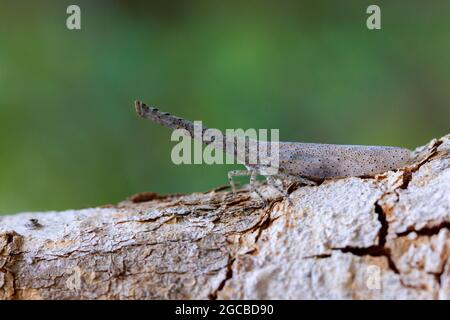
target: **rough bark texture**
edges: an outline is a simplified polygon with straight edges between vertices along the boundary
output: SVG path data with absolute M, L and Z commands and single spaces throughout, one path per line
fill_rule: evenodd
M 416 150 L 417 162 L 404 169 L 368 178 L 350 178 L 325 182 L 315 187 L 290 187 L 292 206 L 264 184 L 261 189 L 270 202 L 270 207 L 262 208 L 258 199 L 244 189 L 235 195 L 222 190 L 186 195 L 161 196 L 153 193 L 142 193 L 114 206 L 61 212 L 29 213 L 0 217 L 0 299 L 172 299 L 381 299 L 401 298 L 422 299 L 450 299 L 450 134 Z

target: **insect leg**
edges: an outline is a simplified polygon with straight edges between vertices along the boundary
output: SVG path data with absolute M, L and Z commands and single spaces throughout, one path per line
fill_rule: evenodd
M 248 170 L 233 170 L 228 172 L 228 180 L 231 187 L 233 193 L 236 193 L 236 189 L 235 184 L 233 180 L 233 177 L 240 176 L 247 176 L 251 175 L 252 172 Z
M 249 172 L 251 172 L 250 179 L 250 184 L 251 192 L 253 192 L 261 199 L 265 206 L 267 205 L 267 201 L 265 199 L 256 187 L 257 176 L 258 174 L 256 170 L 253 170 Z
M 275 189 L 284 196 L 287 197 L 288 195 L 286 191 L 284 190 L 283 186 L 278 185 L 277 183 L 277 179 L 276 179 L 272 176 L 267 176 L 266 179 L 269 185 Z M 279 179 L 278 181 L 280 181 Z
M 316 182 L 303 177 L 299 176 L 292 175 L 281 172 L 280 171 L 277 175 L 279 178 L 289 180 L 293 182 L 298 182 L 305 185 L 311 185 L 313 186 L 318 184 Z
M 284 198 L 288 200 L 289 204 L 292 204 L 292 202 L 289 195 L 285 189 L 284 188 L 282 181 L 274 178 L 273 176 L 267 176 L 266 178 L 269 185 L 275 189 L 280 193 L 282 194 Z M 277 180 L 279 182 L 281 182 L 281 186 L 277 184 Z

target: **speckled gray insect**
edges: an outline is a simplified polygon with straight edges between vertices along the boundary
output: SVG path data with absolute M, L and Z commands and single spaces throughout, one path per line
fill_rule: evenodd
M 250 164 L 244 159 L 240 159 L 247 169 L 230 171 L 228 175 L 230 184 L 234 193 L 235 189 L 233 177 L 238 176 L 249 175 L 251 190 L 264 199 L 255 186 L 257 175 L 265 176 L 269 184 L 284 195 L 288 196 L 282 184 L 282 180 L 294 181 L 313 185 L 319 181 L 331 178 L 342 178 L 354 176 L 370 176 L 391 170 L 403 167 L 411 161 L 411 151 L 405 148 L 381 146 L 342 145 L 292 142 L 279 142 L 279 166 L 277 175 L 267 175 L 267 166 L 256 164 Z M 194 138 L 194 130 L 195 126 L 193 122 L 177 117 L 153 107 L 149 107 L 139 101 L 135 101 L 136 112 L 142 117 L 150 119 L 166 127 L 173 129 L 186 129 L 190 136 Z M 207 145 L 216 141 L 201 141 Z M 200 132 L 204 133 L 208 128 L 202 127 Z M 250 152 L 246 143 L 246 153 Z M 226 145 L 222 142 L 221 146 Z

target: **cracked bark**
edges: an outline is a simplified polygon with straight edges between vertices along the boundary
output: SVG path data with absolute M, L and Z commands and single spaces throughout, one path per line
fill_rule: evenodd
M 417 161 L 408 167 L 372 177 L 330 180 L 313 187 L 290 187 L 292 206 L 267 186 L 261 185 L 261 191 L 271 204 L 261 209 L 259 199 L 244 188 L 234 195 L 220 188 L 204 193 L 162 196 L 155 193 L 142 193 L 116 205 L 62 212 L 28 213 L 0 217 L 0 299 L 269 299 L 383 299 L 398 298 L 421 299 L 450 299 L 450 134 L 416 150 Z

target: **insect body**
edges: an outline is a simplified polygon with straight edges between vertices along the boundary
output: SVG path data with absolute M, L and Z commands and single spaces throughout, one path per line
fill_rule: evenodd
M 251 190 L 264 199 L 255 186 L 257 175 L 265 176 L 269 184 L 287 197 L 287 193 L 282 186 L 282 180 L 294 181 L 313 185 L 317 182 L 329 178 L 342 178 L 354 176 L 369 176 L 406 166 L 411 160 L 411 151 L 404 148 L 384 146 L 371 146 L 326 144 L 291 142 L 277 142 L 279 161 L 276 174 L 268 173 L 272 172 L 270 166 L 260 163 L 250 163 L 247 159 L 248 154 L 254 152 L 250 144 L 245 144 L 245 156 L 238 159 L 246 166 L 247 170 L 238 170 L 230 171 L 228 175 L 230 184 L 234 193 L 235 189 L 233 177 L 238 176 L 249 175 Z M 139 101 L 135 101 L 136 112 L 142 117 L 150 119 L 166 127 L 173 129 L 184 129 L 193 139 L 196 128 L 193 122 L 177 117 L 153 107 L 149 107 Z M 207 144 L 212 144 L 226 151 L 223 147 L 231 139 L 235 145 L 240 138 L 225 136 L 223 143 L 218 144 L 218 141 L 201 141 Z M 206 127 L 197 128 L 203 133 L 208 129 Z M 256 147 L 262 146 L 263 142 L 256 141 Z
M 411 151 L 403 148 L 383 146 L 338 145 L 330 144 L 303 143 L 291 142 L 280 142 L 280 167 L 286 173 L 296 176 L 301 176 L 314 179 L 341 178 L 353 176 L 368 176 L 399 168 L 410 162 Z

